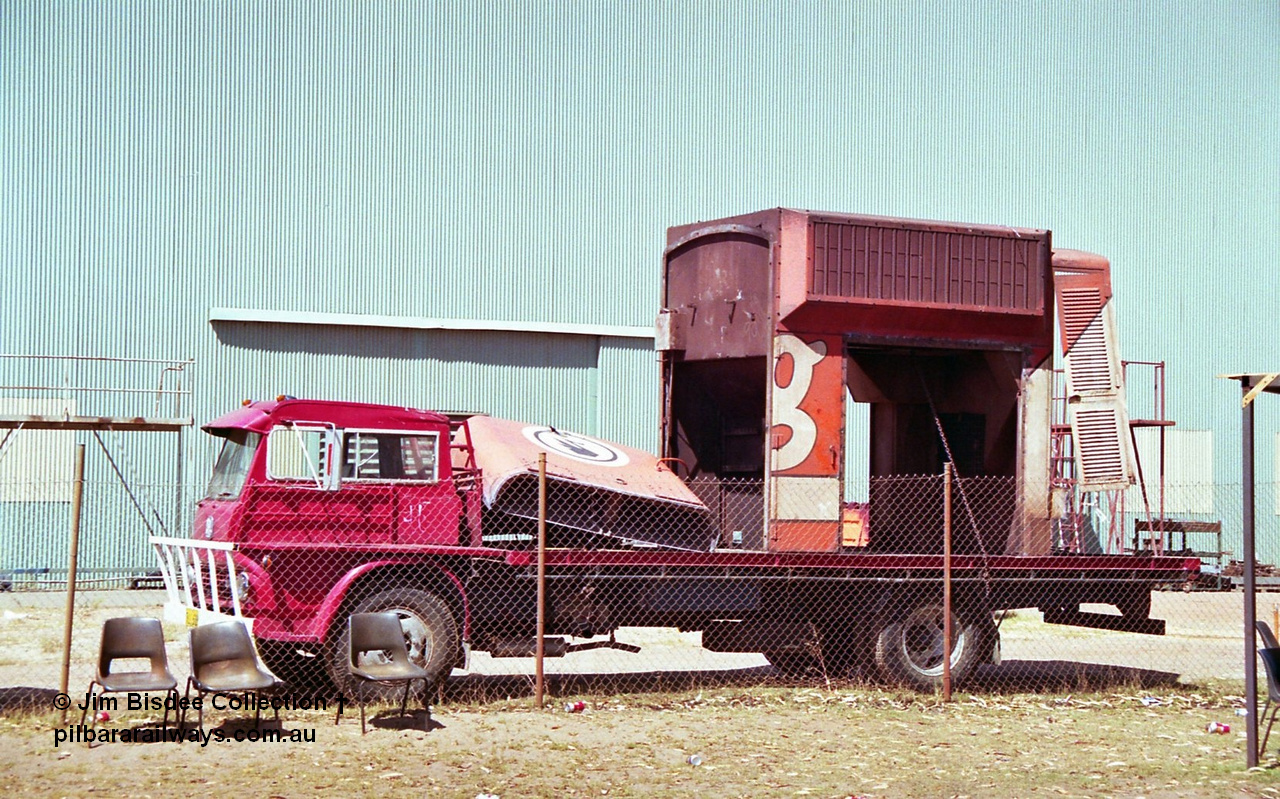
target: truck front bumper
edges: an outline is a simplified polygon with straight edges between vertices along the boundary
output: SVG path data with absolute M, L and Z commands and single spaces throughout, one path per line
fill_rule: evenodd
M 253 619 L 243 614 L 236 563 L 232 555 L 236 548 L 234 543 L 153 536 L 150 541 L 157 553 L 166 595 L 163 618 L 167 621 L 192 627 L 219 621 L 234 620 L 243 621 L 252 633 Z

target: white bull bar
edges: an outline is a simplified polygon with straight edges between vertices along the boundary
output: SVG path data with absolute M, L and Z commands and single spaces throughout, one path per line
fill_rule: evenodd
M 245 617 L 242 612 L 236 568 L 232 554 L 236 549 L 235 543 L 155 536 L 149 539 L 157 554 L 167 597 L 164 609 L 164 620 L 192 627 L 213 622 L 234 619 L 244 622 L 252 632 L 252 618 Z M 217 577 L 219 565 L 227 576 L 228 596 L 223 597 Z

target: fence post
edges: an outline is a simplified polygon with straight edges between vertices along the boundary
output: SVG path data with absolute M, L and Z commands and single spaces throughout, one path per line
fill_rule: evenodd
M 61 693 L 68 696 L 70 659 L 77 575 L 79 539 L 84 476 L 85 444 L 78 444 L 76 452 L 71 514 L 69 563 L 68 567 L 66 607 L 64 621 L 63 651 L 61 680 Z M 62 722 L 66 723 L 67 709 L 65 706 L 62 710 Z
M 943 702 L 950 702 L 952 698 L 951 671 L 952 631 L 952 577 L 951 573 L 952 559 L 951 555 L 952 539 L 952 510 L 951 489 L 952 463 L 948 461 L 944 463 L 943 476 L 943 602 L 944 609 L 943 640 Z
M 535 682 L 536 704 L 540 710 L 544 705 L 545 610 L 546 521 L 547 517 L 546 462 L 546 452 L 540 452 L 538 456 L 538 530 L 537 553 L 537 609 L 535 653 Z

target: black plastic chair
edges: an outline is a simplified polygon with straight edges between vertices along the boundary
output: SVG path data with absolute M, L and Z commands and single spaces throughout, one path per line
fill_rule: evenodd
M 403 682 L 405 686 L 400 712 L 401 717 L 405 715 L 409 690 L 415 680 L 423 680 L 423 705 L 430 718 L 430 709 L 425 695 L 430 675 L 427 671 L 412 662 L 409 658 L 400 619 L 394 612 L 352 614 L 349 619 L 349 637 L 350 643 L 349 672 L 357 681 L 357 690 L 361 713 L 362 735 L 366 733 L 364 689 L 368 683 L 390 684 Z M 343 708 L 340 701 L 334 724 L 339 722 Z
M 1268 625 L 1262 621 L 1255 621 L 1255 627 L 1263 642 L 1264 648 L 1273 649 L 1280 649 L 1280 643 Z
M 196 688 L 198 698 L 202 700 L 206 694 L 253 694 L 256 700 L 263 694 L 280 690 L 285 685 L 261 663 L 247 628 L 243 622 L 232 620 L 191 628 L 190 636 L 191 674 L 188 678 L 185 697 L 189 697 L 192 687 Z M 255 727 L 259 726 L 261 702 L 255 700 Z M 203 700 L 199 708 L 199 729 L 203 731 Z M 279 710 L 277 706 L 273 712 L 278 723 Z M 188 703 L 184 699 L 183 718 Z
M 176 680 L 169 670 L 162 626 L 157 618 L 124 617 L 109 619 L 103 624 L 97 671 L 87 690 L 88 698 L 80 722 L 82 726 L 90 709 L 94 707 L 92 700 L 95 685 L 101 688 L 100 694 L 128 692 L 133 693 L 167 692 L 161 730 L 166 730 L 170 706 L 177 708 Z M 113 662 L 126 659 L 146 659 L 149 663 L 149 671 L 113 671 Z M 91 728 L 95 728 L 99 716 L 95 711 Z
M 1270 732 L 1276 720 L 1277 713 L 1280 712 L 1280 644 L 1270 628 L 1265 622 L 1257 621 L 1255 627 L 1265 646 L 1259 652 L 1267 676 L 1268 696 L 1259 722 L 1267 721 L 1265 732 L 1259 743 L 1257 754 L 1260 758 L 1265 751 Z

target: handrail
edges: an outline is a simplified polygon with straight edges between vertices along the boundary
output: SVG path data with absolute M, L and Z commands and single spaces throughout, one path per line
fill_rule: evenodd
M 92 395 L 107 395 L 107 401 L 140 395 L 154 397 L 154 416 L 160 416 L 162 400 L 173 407 L 173 417 L 180 416 L 185 397 L 189 403 L 194 391 L 182 381 L 188 367 L 195 363 L 194 359 L 131 358 L 106 356 L 46 355 L 0 353 L 0 363 L 13 363 L 5 377 L 6 384 L 0 384 L 0 391 L 29 393 L 32 399 L 52 401 L 74 401 L 77 396 Z M 90 371 L 94 364 L 112 365 L 110 369 Z M 158 380 L 151 376 L 153 366 L 161 366 Z M 79 415 L 102 416 L 101 413 L 84 413 L 85 409 L 78 409 Z M 130 367 L 145 367 L 146 377 Z M 143 416 L 135 411 L 124 415 Z M 28 370 L 34 374 L 24 374 Z

